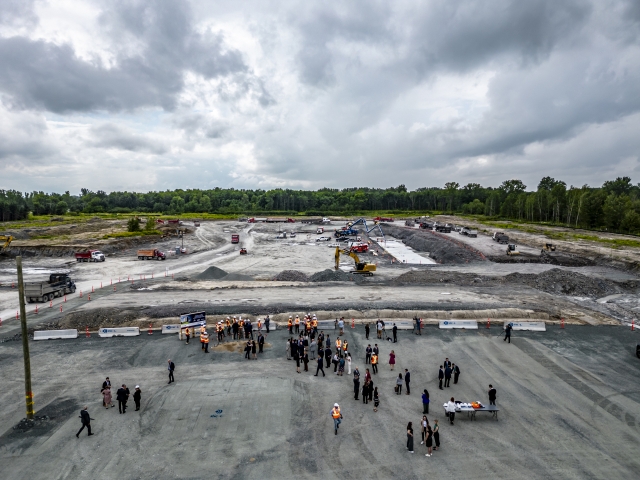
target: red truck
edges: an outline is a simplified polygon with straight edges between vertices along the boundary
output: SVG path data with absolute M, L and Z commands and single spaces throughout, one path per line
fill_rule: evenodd
M 236 244 L 240 242 L 239 234 L 232 234 L 231 237 L 231 242 L 232 244 Z
M 383 222 L 393 222 L 394 220 L 393 218 L 389 217 L 382 217 L 378 216 L 373 219 L 374 221 Z
M 364 243 L 357 243 L 359 244 L 355 244 L 351 245 L 350 250 L 351 251 L 358 253 L 364 253 L 368 252 L 369 247 L 368 244 Z
M 137 256 L 139 260 L 165 260 L 166 258 L 164 253 L 156 249 L 142 249 L 137 251 Z
M 98 250 L 87 250 L 89 251 L 79 252 L 75 253 L 75 257 L 77 262 L 104 262 L 105 258 L 104 254 Z

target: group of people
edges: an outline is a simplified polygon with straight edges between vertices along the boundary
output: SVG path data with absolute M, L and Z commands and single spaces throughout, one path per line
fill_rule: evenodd
M 290 315 L 287 324 L 289 335 L 294 333 L 298 334 L 302 333 L 306 336 L 311 336 L 312 332 L 317 335 L 318 331 L 318 320 L 315 314 L 308 313 L 303 316 L 302 321 L 299 315 L 295 315 L 295 319 Z M 300 331 L 302 326 L 302 332 Z
M 344 373 L 346 367 L 347 374 L 351 374 L 351 356 L 348 350 L 349 344 L 347 339 L 341 339 L 339 335 L 335 342 L 335 354 L 332 350 L 332 344 L 330 335 L 325 335 L 324 331 L 317 332 L 317 328 L 312 328 L 305 330 L 304 334 L 301 333 L 297 339 L 288 338 L 286 342 L 286 352 L 287 360 L 295 359 L 296 365 L 296 372 L 301 373 L 300 366 L 304 363 L 304 371 L 309 371 L 308 365 L 311 360 L 316 360 L 317 367 L 315 377 L 322 373 L 323 377 L 326 376 L 324 368 L 329 368 L 332 362 L 334 365 L 334 372 L 341 377 Z
M 425 456 L 430 457 L 434 451 L 440 447 L 439 429 L 438 420 L 434 420 L 433 428 L 430 424 L 426 415 L 423 415 L 421 422 L 420 420 L 421 440 L 420 445 L 424 444 L 427 449 Z M 407 426 L 407 448 L 410 453 L 414 453 L 414 430 L 411 422 L 409 422 Z
M 113 403 L 112 390 L 111 392 L 112 386 L 109 377 L 107 377 L 103 383 L 100 391 L 104 400 L 102 404 L 106 409 L 116 406 Z M 116 399 L 118 402 L 119 413 L 122 414 L 126 413 L 127 404 L 130 394 L 129 388 L 124 384 L 116 391 Z M 140 410 L 141 392 L 140 386 L 136 384 L 133 396 L 134 402 L 136 406 L 135 411 Z
M 247 343 L 244 348 L 245 354 L 245 358 L 249 359 L 251 354 L 253 359 L 257 359 L 256 353 L 263 353 L 265 338 L 262 332 L 262 323 L 260 319 L 258 322 L 258 328 L 257 345 L 253 335 L 253 328 L 250 321 L 240 318 L 240 322 L 233 316 L 233 323 L 230 323 L 230 328 L 233 333 L 233 339 L 248 339 Z M 209 344 L 210 340 L 207 328 L 205 325 L 199 327 L 188 327 L 184 329 L 186 340 L 186 345 L 190 344 L 191 336 L 195 337 L 196 328 L 199 334 L 201 346 L 201 350 L 205 353 L 209 353 Z M 219 321 L 216 325 L 216 329 L 218 340 L 219 345 L 225 336 L 223 322 Z M 230 317 L 227 317 L 227 322 L 230 322 Z
M 454 384 L 458 384 L 459 377 L 461 372 L 459 366 L 451 362 L 447 357 L 439 369 L 438 375 L 439 383 L 439 389 L 443 391 L 443 382 L 445 387 L 450 387 L 450 382 L 453 375 Z

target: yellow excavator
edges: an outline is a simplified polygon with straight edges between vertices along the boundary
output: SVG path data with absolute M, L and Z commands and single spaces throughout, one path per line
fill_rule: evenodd
M 9 235 L 0 235 L 0 252 L 9 247 L 9 246 L 14 239 L 15 238 Z
M 376 265 L 368 262 L 361 262 L 357 254 L 353 251 L 345 249 L 340 249 L 340 247 L 336 247 L 335 254 L 335 270 L 339 270 L 340 256 L 342 254 L 347 255 L 354 259 L 355 263 L 355 270 L 351 273 L 366 275 L 371 277 L 376 270 Z

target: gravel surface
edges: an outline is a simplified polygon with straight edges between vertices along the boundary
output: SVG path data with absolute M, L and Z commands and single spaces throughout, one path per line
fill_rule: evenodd
M 335 270 L 327 269 L 320 272 L 315 273 L 309 277 L 309 281 L 314 282 L 341 281 L 353 281 L 357 283 L 362 283 L 366 280 L 362 275 L 358 274 L 352 274 L 339 270 Z
M 287 281 L 308 282 L 310 278 L 305 274 L 299 271 L 295 270 L 284 270 L 276 275 L 273 279 L 275 281 Z

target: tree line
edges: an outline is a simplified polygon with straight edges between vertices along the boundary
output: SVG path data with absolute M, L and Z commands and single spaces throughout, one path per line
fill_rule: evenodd
M 538 184 L 535 191 L 527 191 L 527 187 L 521 180 L 506 180 L 497 189 L 472 183 L 462 186 L 455 182 L 448 182 L 442 187 L 425 187 L 410 191 L 403 185 L 387 189 L 371 188 L 320 189 L 316 191 L 283 189 L 261 190 L 228 189 L 218 188 L 206 190 L 195 189 L 145 193 L 92 191 L 83 188 L 79 195 L 38 192 L 24 193 L 13 190 L 0 190 L 0 221 L 6 221 L 26 219 L 30 212 L 34 215 L 55 215 L 87 213 L 155 213 L 169 215 L 209 213 L 248 215 L 255 214 L 324 215 L 382 211 L 399 214 L 411 212 L 429 212 L 458 213 L 531 222 L 542 222 L 579 228 L 607 230 L 616 232 L 640 234 L 640 184 L 633 185 L 629 177 L 619 177 L 598 187 L 567 187 L 565 182 L 545 176 Z

